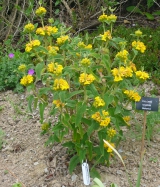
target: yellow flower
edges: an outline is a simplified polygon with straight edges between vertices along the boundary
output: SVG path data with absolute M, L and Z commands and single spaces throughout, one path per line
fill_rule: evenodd
M 80 42 L 76 45 L 80 48 L 85 48 L 87 46 L 83 43 L 85 42 Z
M 82 59 L 80 63 L 83 65 L 89 66 L 91 62 L 90 59 L 86 58 Z
M 18 70 L 24 72 L 26 69 L 26 65 L 25 64 L 21 64 L 18 68 Z
M 139 29 L 136 31 L 135 30 L 135 34 L 138 38 L 139 37 L 143 34 L 142 33 Z
M 66 80 L 62 79 L 55 79 L 53 87 L 53 90 L 65 90 L 69 89 L 69 85 Z
M 91 118 L 98 122 L 102 121 L 101 120 L 101 116 L 99 112 L 97 112 L 91 116 Z
M 106 22 L 108 20 L 108 16 L 106 14 L 102 14 L 104 15 L 99 16 L 98 20 L 101 22 Z
M 123 119 L 126 123 L 129 127 L 131 125 L 128 123 L 131 119 L 130 116 L 124 116 Z
M 41 26 L 40 28 L 38 28 L 37 27 L 36 34 L 44 36 L 45 34 L 44 30 Z
M 41 44 L 39 40 L 33 40 L 32 39 L 31 44 L 33 47 L 38 46 Z
M 33 44 L 29 43 L 27 44 L 26 45 L 25 51 L 27 52 L 30 52 L 32 49 L 32 45 Z
M 107 20 L 109 23 L 114 22 L 116 21 L 117 17 L 116 15 L 111 14 L 111 15 L 107 17 Z
M 27 75 L 27 80 L 28 84 L 32 83 L 33 81 L 33 76 L 31 75 Z
M 133 72 L 131 68 L 129 67 L 125 67 L 121 66 L 119 69 L 120 73 L 121 76 L 122 74 L 122 77 L 132 77 L 133 76 Z
M 46 14 L 47 11 L 46 10 L 44 7 L 39 7 L 36 11 L 36 13 L 38 16 L 42 16 Z
M 133 91 L 134 90 L 125 90 L 124 93 L 125 94 L 132 100 L 136 101 L 136 102 L 140 101 L 141 97 L 138 93 Z
M 111 120 L 110 121 L 110 117 L 108 117 L 106 118 L 101 120 L 100 125 L 101 126 L 105 127 L 109 125 L 107 124 L 109 124 Z
M 28 82 L 27 76 L 23 76 L 25 77 L 21 78 L 20 83 L 21 84 L 25 86 L 29 83 Z
M 111 40 L 112 39 L 111 32 L 109 30 L 107 31 L 102 35 L 100 33 L 101 39 L 101 40 L 106 41 Z
M 94 98 L 93 106 L 97 108 L 100 107 L 104 106 L 105 104 L 104 100 L 102 99 L 98 96 Z
M 90 44 L 87 45 L 83 48 L 88 49 L 92 49 L 92 45 Z
M 100 126 L 106 127 L 106 125 L 107 127 L 110 122 L 110 117 L 108 116 L 109 114 L 107 111 L 103 110 L 102 112 L 102 116 L 99 112 L 97 112 L 91 116 L 91 118 L 98 122 L 99 122 Z
M 118 82 L 122 80 L 123 80 L 122 77 L 123 76 L 119 70 L 120 69 L 114 68 L 115 69 L 111 70 L 112 74 L 114 77 L 114 82 Z
M 92 83 L 95 79 L 95 77 L 91 74 L 82 73 L 81 75 L 80 73 L 79 82 L 83 85 L 88 85 Z
M 65 35 L 67 36 L 62 36 L 58 38 L 57 39 L 56 43 L 59 45 L 60 45 L 64 44 L 68 39 L 69 41 L 69 36 Z
M 126 62 L 126 61 L 128 58 L 128 54 L 129 54 L 127 50 L 123 50 L 119 52 L 116 54 L 116 57 L 120 59 L 121 61 Z
M 52 73 L 56 75 L 60 75 L 62 73 L 63 67 L 64 66 L 57 64 L 59 63 L 54 63 L 52 62 L 48 64 L 47 67 L 48 72 Z
M 35 28 L 33 24 L 31 23 L 28 24 L 24 26 L 24 31 L 28 32 L 32 32 L 34 29 Z
M 111 138 L 115 136 L 116 134 L 116 130 L 112 128 L 109 128 L 107 131 L 108 136 Z
M 28 76 L 23 76 L 23 78 L 21 78 L 20 83 L 21 84 L 25 86 L 26 86 L 33 82 L 33 76 L 31 75 L 26 75 Z
M 146 47 L 143 42 L 137 41 L 133 41 L 132 43 L 132 47 L 141 52 L 142 53 L 144 53 L 146 49 Z
M 42 130 L 45 131 L 43 130 L 48 130 L 49 128 L 49 124 L 47 123 L 43 123 L 41 127 Z
M 136 70 L 136 65 L 132 62 L 131 61 L 129 65 L 131 69 L 135 72 L 137 69 Z
M 58 32 L 58 28 L 54 26 L 55 27 L 49 26 L 45 26 L 44 29 L 46 35 L 51 36 L 49 35 L 54 34 Z
M 59 100 L 53 100 L 53 104 L 55 104 L 57 108 L 64 107 L 64 103 L 63 103 Z
M 135 73 L 138 78 L 141 79 L 145 80 L 149 78 L 149 74 L 145 72 L 141 71 L 136 71 Z
M 104 143 L 104 148 L 106 148 L 108 153 L 112 153 L 113 151 L 110 147 L 106 146 L 108 145 Z M 110 142 L 108 143 L 114 148 L 115 148 L 115 144 Z

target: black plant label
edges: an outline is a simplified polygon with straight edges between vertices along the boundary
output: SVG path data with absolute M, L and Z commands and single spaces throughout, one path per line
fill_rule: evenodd
M 159 102 L 159 98 L 146 97 L 142 97 L 140 101 L 138 102 L 136 102 L 136 109 L 138 110 L 153 111 L 158 111 Z

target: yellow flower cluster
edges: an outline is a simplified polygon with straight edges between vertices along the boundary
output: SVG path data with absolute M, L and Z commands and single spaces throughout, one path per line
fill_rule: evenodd
M 23 78 L 21 78 L 20 83 L 21 84 L 25 86 L 26 86 L 32 83 L 33 81 L 33 76 L 31 75 L 26 75 L 28 76 L 23 76 Z
M 143 42 L 137 41 L 133 41 L 132 43 L 132 47 L 141 52 L 142 53 L 144 53 L 146 49 L 146 47 Z
M 54 27 L 50 26 L 47 26 L 43 27 L 37 28 L 36 33 L 38 35 L 45 36 L 46 35 L 50 36 L 52 34 L 56 34 L 58 31 L 58 29 L 55 25 Z
M 112 14 L 109 16 L 106 15 L 106 14 L 102 14 L 104 15 L 99 16 L 98 20 L 101 22 L 113 23 L 112 22 L 114 23 L 116 20 L 117 18 L 118 17 Z
M 149 74 L 145 72 L 141 71 L 137 71 L 135 72 L 137 77 L 140 79 L 141 79 L 145 80 L 149 78 Z
M 95 79 L 95 77 L 91 74 L 82 73 L 81 75 L 80 73 L 79 82 L 83 85 L 88 85 L 92 83 Z
M 94 98 L 93 106 L 97 108 L 99 107 L 103 107 L 105 104 L 104 100 L 102 99 L 98 96 Z
M 31 23 L 28 24 L 24 26 L 24 31 L 28 32 L 32 32 L 35 28 L 35 26 Z
M 100 126 L 106 127 L 107 126 L 108 126 L 111 120 L 110 121 L 109 113 L 107 111 L 103 110 L 102 112 L 102 116 L 100 113 L 101 112 L 97 112 L 91 116 L 91 118 L 98 122 L 99 122 Z
M 123 80 L 123 77 L 132 77 L 133 76 L 133 72 L 131 68 L 132 67 L 125 67 L 121 66 L 120 68 L 113 68 L 115 69 L 111 70 L 112 74 L 114 77 L 114 81 L 117 82 Z
M 103 33 L 105 34 L 101 35 L 100 33 L 101 39 L 101 40 L 106 41 L 111 40 L 112 39 L 111 32 L 109 30 Z
M 82 59 L 80 63 L 85 66 L 89 66 L 91 62 L 90 59 L 86 58 Z
M 92 45 L 91 44 L 85 45 L 84 42 L 80 42 L 76 45 L 80 48 L 88 49 L 92 49 Z
M 111 138 L 115 136 L 116 134 L 116 130 L 112 128 L 109 128 L 107 131 L 108 136 Z
M 123 119 L 129 127 L 131 125 L 128 123 L 131 119 L 130 120 L 130 116 L 124 116 Z
M 47 48 L 50 55 L 54 55 L 52 56 L 56 55 L 59 50 L 59 47 L 55 46 L 48 46 Z
M 24 72 L 26 69 L 26 65 L 25 64 L 21 64 L 18 68 L 19 71 Z
M 47 123 L 43 123 L 41 127 L 42 130 L 45 131 L 43 130 L 48 130 L 49 128 L 49 124 Z
M 57 108 L 65 107 L 63 106 L 66 105 L 59 100 L 53 100 L 53 104 L 56 105 Z
M 120 59 L 121 61 L 126 62 L 126 61 L 128 58 L 128 54 L 129 54 L 127 50 L 123 50 L 119 52 L 116 54 L 116 57 Z
M 65 90 L 69 89 L 69 85 L 66 80 L 65 80 L 61 78 L 62 79 L 55 79 L 53 87 L 53 90 Z
M 48 64 L 47 67 L 48 72 L 55 74 L 57 76 L 61 74 L 63 69 L 63 66 L 58 64 L 59 63 L 54 63 L 52 62 Z
M 26 44 L 25 52 L 26 50 L 26 52 L 30 52 L 33 48 L 33 47 L 40 46 L 40 44 L 41 44 L 39 40 L 32 40 L 30 43 Z
M 136 31 L 135 30 L 135 34 L 138 38 L 139 37 L 143 34 L 142 33 L 139 29 Z
M 57 39 L 56 43 L 59 45 L 60 45 L 64 44 L 68 39 L 69 41 L 69 36 L 67 34 L 66 36 L 62 36 L 58 38 Z
M 125 90 L 124 93 L 125 94 L 132 100 L 136 101 L 136 102 L 140 101 L 141 97 L 138 93 L 132 90 Z
M 38 16 L 42 16 L 46 14 L 47 11 L 46 10 L 44 7 L 39 7 L 36 11 L 36 13 Z
M 108 153 L 112 153 L 113 151 L 108 145 L 104 143 L 104 148 L 106 148 Z M 108 143 L 114 148 L 115 148 L 115 144 L 110 142 Z

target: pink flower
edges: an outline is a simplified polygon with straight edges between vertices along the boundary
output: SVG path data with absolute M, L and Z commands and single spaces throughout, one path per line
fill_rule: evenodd
M 28 74 L 31 75 L 33 75 L 35 71 L 33 69 L 29 69 L 31 70 L 28 70 Z
M 14 54 L 12 53 L 11 52 L 8 56 L 10 57 L 8 58 L 14 58 Z

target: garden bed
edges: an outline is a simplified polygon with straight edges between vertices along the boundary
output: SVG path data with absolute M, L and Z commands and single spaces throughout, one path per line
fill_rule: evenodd
M 47 135 L 41 136 L 41 126 L 39 122 L 39 114 L 37 110 L 31 115 L 27 110 L 26 94 L 16 94 L 10 91 L 0 93 L 0 104 L 1 108 L 0 115 L 0 127 L 5 133 L 4 141 L 3 147 L 0 152 L 0 184 L 4 187 L 10 187 L 19 180 L 27 187 L 83 187 L 82 175 L 80 166 L 78 166 L 74 172 L 70 176 L 68 169 L 69 158 L 65 148 L 58 144 L 51 147 L 45 147 L 44 144 L 48 137 Z M 118 149 L 124 160 L 132 182 L 135 184 L 136 182 L 138 170 L 138 164 L 140 159 L 141 137 L 141 125 L 143 122 L 143 117 L 142 113 L 135 116 L 138 122 L 137 124 L 133 123 L 131 129 L 123 128 L 124 134 L 125 132 L 127 138 L 122 141 L 117 149 Z M 146 141 L 144 160 L 144 166 L 141 184 L 142 187 L 160 187 L 160 180 L 159 182 L 160 175 L 160 129 L 160 122 L 154 126 L 154 135 L 151 142 Z M 129 186 L 127 180 L 124 167 L 116 155 L 111 161 L 111 164 L 109 168 L 101 165 L 97 167 L 102 177 L 102 181 L 106 187 L 109 187 L 111 183 L 117 183 L 118 187 L 125 187 Z M 148 83 L 144 85 L 146 92 L 147 97 L 150 91 L 155 87 L 152 83 Z M 160 95 L 156 96 L 160 98 Z

